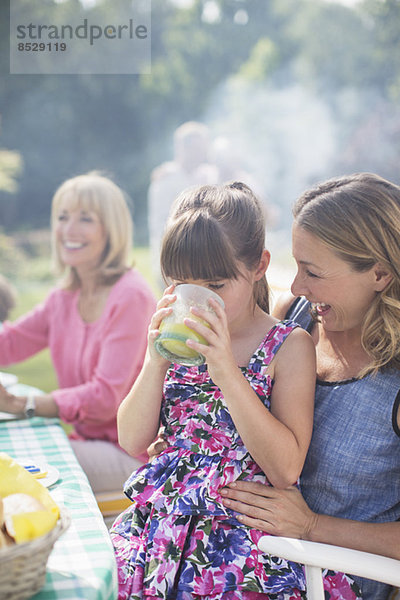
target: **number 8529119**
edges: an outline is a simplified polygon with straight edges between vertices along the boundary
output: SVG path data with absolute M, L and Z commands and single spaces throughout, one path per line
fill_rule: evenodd
M 42 42 L 22 42 L 17 44 L 18 51 L 33 52 L 56 51 L 66 51 L 68 45 L 64 42 L 46 42 L 48 43 Z

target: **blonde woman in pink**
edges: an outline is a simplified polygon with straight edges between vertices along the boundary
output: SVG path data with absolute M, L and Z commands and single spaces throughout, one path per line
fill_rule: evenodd
M 130 266 L 132 243 L 132 219 L 122 190 L 109 179 L 93 171 L 65 181 L 58 189 L 53 197 L 51 223 L 52 229 L 53 258 L 63 277 L 59 287 L 50 292 L 44 302 L 13 323 L 5 322 L 0 335 L 0 364 L 4 366 L 19 362 L 48 347 L 58 379 L 59 388 L 47 394 L 30 397 L 13 396 L 0 386 L 0 410 L 19 415 L 50 417 L 57 417 L 74 426 L 71 442 L 75 452 L 95 492 L 119 489 L 132 470 L 140 464 L 118 446 L 116 416 L 118 407 L 140 371 L 146 348 L 148 326 L 156 304 L 155 299 L 147 283 L 138 271 Z

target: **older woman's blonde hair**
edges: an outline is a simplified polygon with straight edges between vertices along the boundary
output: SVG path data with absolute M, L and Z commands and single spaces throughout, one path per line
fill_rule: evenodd
M 98 216 L 105 232 L 106 240 L 105 248 L 98 266 L 98 284 L 112 285 L 125 272 L 130 268 L 132 246 L 133 240 L 133 224 L 131 214 L 124 194 L 120 188 L 112 181 L 98 172 L 94 171 L 67 180 L 56 190 L 52 203 L 51 221 L 52 235 L 52 256 L 57 272 L 64 276 L 63 282 L 65 287 L 69 289 L 75 289 L 80 286 L 80 281 L 76 270 L 63 262 L 61 258 L 59 246 L 56 237 L 56 227 L 61 207 L 65 209 L 66 203 L 69 210 L 80 209 L 93 212 Z
M 293 213 L 296 224 L 316 236 L 356 271 L 361 272 L 369 270 L 378 263 L 393 277 L 384 290 L 377 293 L 363 321 L 361 339 L 364 348 L 371 358 L 371 364 L 359 374 L 360 376 L 387 367 L 400 368 L 400 187 L 374 174 L 366 173 L 359 173 L 325 182 L 306 192 L 295 203 Z

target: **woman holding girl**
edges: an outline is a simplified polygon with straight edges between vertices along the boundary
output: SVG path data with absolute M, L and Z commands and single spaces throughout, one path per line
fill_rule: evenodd
M 236 482 L 222 490 L 225 506 L 241 513 L 240 522 L 268 533 L 326 543 L 384 555 L 400 560 L 400 229 L 400 187 L 373 174 L 362 173 L 327 181 L 304 193 L 294 205 L 293 252 L 298 271 L 292 285 L 292 295 L 282 298 L 275 310 L 277 317 L 293 319 L 310 332 L 316 348 L 317 374 L 313 436 L 300 479 L 300 489 L 281 490 L 253 482 Z M 390 586 L 367 579 L 356 579 L 361 586 L 364 600 L 387 600 Z
M 311 435 L 315 378 L 315 352 L 309 336 L 291 320 L 279 321 L 268 314 L 268 289 L 265 277 L 270 255 L 264 248 L 265 227 L 260 203 L 247 186 L 238 182 L 219 186 L 205 186 L 183 192 L 174 205 L 162 243 L 161 266 L 165 279 L 171 283 L 158 305 L 149 327 L 147 351 L 142 371 L 121 406 L 118 415 L 119 439 L 122 447 L 133 456 L 142 453 L 155 438 L 161 421 L 165 428 L 168 448 L 147 465 L 132 474 L 124 489 L 134 503 L 116 521 L 111 530 L 118 567 L 121 599 L 158 598 L 234 600 L 305 598 L 303 571 L 298 565 L 266 557 L 256 549 L 260 532 L 242 525 L 232 510 L 224 507 L 219 489 L 238 479 L 256 481 L 282 489 L 296 482 L 303 466 Z M 193 368 L 171 364 L 156 352 L 154 345 L 162 319 L 172 311 L 175 285 L 193 283 L 215 290 L 225 302 L 225 310 L 214 300 L 208 301 L 215 314 L 192 307 L 193 316 L 205 320 L 209 327 L 191 318 L 185 319 L 184 323 L 205 338 L 208 345 L 188 340 L 187 345 L 205 356 L 207 363 Z M 328 586 L 343 590 L 343 598 L 357 598 L 347 577 L 341 576 Z

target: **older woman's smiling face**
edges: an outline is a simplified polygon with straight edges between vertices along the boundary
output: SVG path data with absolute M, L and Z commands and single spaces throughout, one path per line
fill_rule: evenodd
M 71 207 L 66 203 L 62 203 L 57 216 L 57 223 L 55 227 L 60 255 L 64 263 L 73 267 L 86 270 L 95 269 L 98 265 L 105 248 L 106 242 L 106 236 L 104 228 L 98 216 L 95 212 L 82 209 L 78 206 Z
M 375 267 L 365 272 L 355 271 L 350 264 L 340 258 L 317 237 L 295 223 L 293 227 L 292 245 L 294 258 L 297 264 L 297 273 L 291 287 L 292 293 L 297 296 L 304 296 L 312 303 L 322 325 L 326 330 L 335 331 L 342 331 L 360 329 L 367 311 L 375 297 L 378 289 L 376 271 Z

